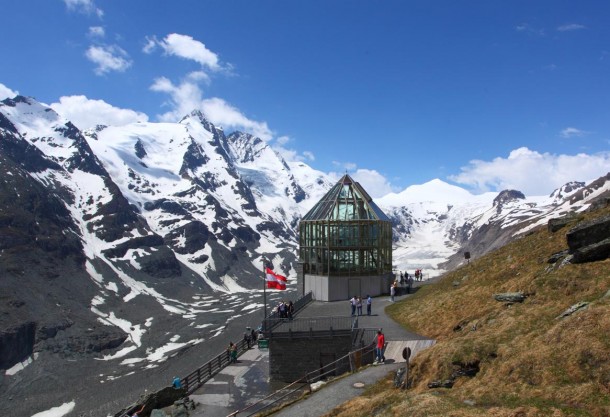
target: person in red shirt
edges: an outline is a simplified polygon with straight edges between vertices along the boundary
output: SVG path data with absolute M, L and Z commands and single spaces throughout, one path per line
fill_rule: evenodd
M 375 359 L 374 364 L 380 363 L 384 363 L 385 359 L 384 355 L 385 345 L 385 337 L 380 328 L 377 333 L 377 341 L 375 351 L 376 358 Z

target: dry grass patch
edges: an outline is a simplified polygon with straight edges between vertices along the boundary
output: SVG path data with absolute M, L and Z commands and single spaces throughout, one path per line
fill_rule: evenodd
M 409 329 L 437 340 L 437 344 L 418 355 L 412 363 L 413 388 L 406 392 L 394 389 L 388 379 L 366 395 L 345 404 L 327 415 L 334 416 L 528 416 L 610 416 L 610 296 L 604 296 L 610 289 L 610 260 L 577 265 L 546 262 L 550 256 L 567 248 L 565 235 L 569 227 L 552 234 L 541 228 L 459 269 L 447 274 L 438 283 L 423 287 L 411 298 L 389 306 L 386 311 L 397 321 Z M 479 372 L 473 377 L 457 377 L 452 389 L 428 389 L 429 381 L 450 379 L 461 367 L 478 365 Z M 493 300 L 493 294 L 517 291 L 528 294 L 524 302 L 512 304 Z M 588 302 L 588 306 L 565 318 L 556 318 L 571 306 L 580 302 Z M 585 220 L 610 213 L 610 207 L 598 212 L 584 215 Z

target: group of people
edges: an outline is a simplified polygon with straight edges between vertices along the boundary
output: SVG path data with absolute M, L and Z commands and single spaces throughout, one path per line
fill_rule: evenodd
M 283 301 L 282 300 L 276 308 L 277 313 L 278 312 L 280 318 L 286 318 L 290 320 L 292 320 L 294 312 L 294 306 L 292 300 L 287 303 Z
M 370 295 L 367 295 L 365 300 L 360 296 L 355 295 L 350 299 L 351 311 L 351 315 L 354 316 L 358 315 L 359 316 L 363 315 L 363 304 L 366 304 L 366 309 L 368 317 L 371 315 L 372 307 L 372 299 Z
M 246 345 L 248 350 L 255 345 L 258 339 L 258 334 L 255 330 L 248 326 L 244 331 L 243 340 Z M 238 350 L 237 344 L 236 344 L 231 341 L 227 348 L 227 355 L 230 364 L 237 362 Z

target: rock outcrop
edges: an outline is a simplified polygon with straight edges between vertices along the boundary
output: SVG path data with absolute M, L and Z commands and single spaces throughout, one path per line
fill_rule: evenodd
M 581 223 L 569 231 L 566 236 L 567 242 L 570 252 L 573 256 L 571 263 L 582 263 L 602 260 L 610 257 L 610 216 L 605 216 L 593 221 Z

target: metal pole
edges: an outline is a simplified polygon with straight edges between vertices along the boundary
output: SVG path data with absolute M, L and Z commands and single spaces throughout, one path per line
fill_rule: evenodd
M 267 309 L 266 288 L 267 284 L 266 275 L 266 260 L 263 256 L 262 262 L 263 260 L 263 295 L 264 311 L 263 324 L 262 329 L 263 327 L 263 332 L 266 332 Z
M 403 387 L 404 389 L 408 389 L 409 379 L 409 356 L 411 355 L 408 355 L 406 361 L 406 378 Z

